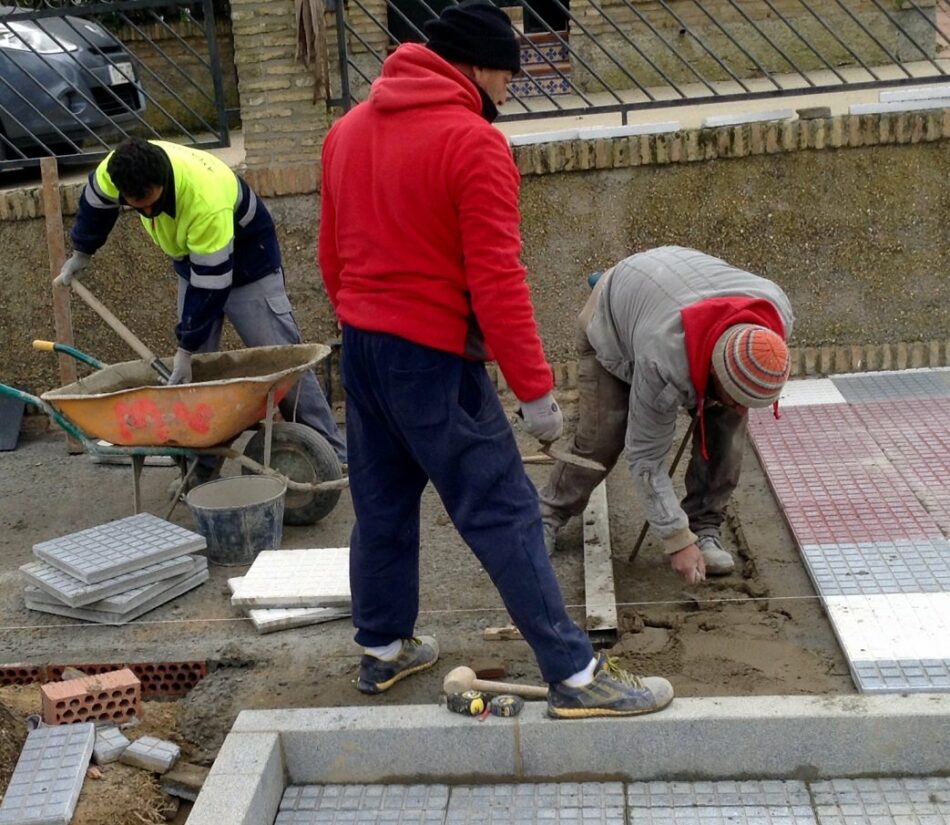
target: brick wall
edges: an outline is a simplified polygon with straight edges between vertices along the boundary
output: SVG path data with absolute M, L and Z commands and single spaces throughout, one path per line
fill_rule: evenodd
M 231 0 L 233 37 L 246 155 L 247 179 L 263 196 L 313 192 L 317 190 L 320 146 L 330 120 L 322 94 L 316 96 L 312 72 L 303 62 L 295 59 L 296 31 L 293 0 Z

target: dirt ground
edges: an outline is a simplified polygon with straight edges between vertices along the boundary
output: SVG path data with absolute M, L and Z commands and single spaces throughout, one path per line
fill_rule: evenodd
M 58 431 L 25 437 L 17 451 L 0 455 L 0 664 L 14 663 L 208 660 L 210 673 L 181 701 L 147 703 L 144 724 L 130 735 L 153 729 L 180 743 L 186 760 L 209 766 L 238 712 L 246 708 L 308 707 L 439 702 L 441 678 L 451 667 L 489 658 L 504 662 L 510 680 L 538 681 L 540 676 L 530 650 L 523 641 L 485 641 L 481 630 L 509 621 L 494 587 L 456 533 L 435 493 L 428 489 L 423 500 L 421 607 L 417 632 L 436 634 L 442 649 L 441 666 L 398 685 L 382 697 L 365 697 L 354 688 L 358 657 L 348 620 L 261 636 L 229 601 L 226 580 L 245 569 L 213 566 L 209 583 L 120 629 L 76 622 L 26 610 L 18 567 L 32 558 L 32 544 L 131 514 L 131 470 L 94 464 L 85 456 L 68 456 Z M 669 677 L 680 697 L 854 693 L 849 671 L 750 445 L 723 539 L 744 562 L 735 574 L 685 590 L 673 574 L 658 543 L 649 536 L 633 564 L 626 562 L 643 522 L 625 467 L 617 465 L 607 483 L 620 635 L 612 650 L 632 671 Z M 141 771 L 130 799 L 125 766 L 115 766 L 99 781 L 86 780 L 75 824 L 162 821 L 162 795 L 144 790 Z M 573 616 L 583 622 L 584 582 L 581 523 L 574 519 L 561 533 L 554 565 Z M 346 545 L 353 515 L 346 492 L 335 510 L 317 526 L 284 529 L 284 548 Z M 0 791 L 4 789 L 19 746 L 10 747 L 11 710 L 15 718 L 39 709 L 38 687 L 0 689 Z M 145 509 L 163 515 L 166 488 L 176 472 L 169 468 L 147 468 L 142 478 Z M 88 818 L 84 807 L 97 804 L 142 815 L 138 818 Z M 171 520 L 193 529 L 191 514 L 181 505 Z M 540 486 L 549 469 L 533 465 L 528 472 Z M 573 408 L 571 393 L 561 393 L 569 421 Z M 519 437 L 523 454 L 536 452 L 529 439 Z

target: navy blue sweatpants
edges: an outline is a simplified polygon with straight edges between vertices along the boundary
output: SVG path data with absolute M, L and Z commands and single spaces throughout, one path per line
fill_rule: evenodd
M 560 681 L 586 667 L 594 654 L 588 636 L 568 616 L 555 574 L 545 551 L 537 492 L 525 473 L 509 422 L 483 365 L 394 336 L 344 328 L 342 369 L 346 398 L 346 418 L 350 487 L 356 519 L 350 546 L 350 571 L 356 643 L 376 647 L 413 635 L 418 612 L 419 578 L 420 497 L 428 481 L 432 481 L 457 529 L 495 584 L 512 618 L 535 653 L 545 681 Z

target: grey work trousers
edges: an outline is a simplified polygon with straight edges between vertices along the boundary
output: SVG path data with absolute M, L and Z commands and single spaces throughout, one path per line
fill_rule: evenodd
M 244 344 L 250 347 L 301 344 L 301 338 L 285 288 L 283 271 L 279 269 L 254 282 L 231 289 L 223 311 Z M 333 448 L 342 464 L 347 461 L 345 440 L 334 418 L 327 400 L 312 370 L 308 370 L 278 405 L 285 420 L 303 423 L 323 435 Z M 198 352 L 213 352 L 219 349 L 224 319 L 220 317 L 215 321 L 207 341 L 199 348 Z M 187 283 L 185 279 L 179 278 L 178 301 L 178 316 L 181 317 Z
M 598 361 L 586 333 L 586 322 L 590 315 L 581 314 L 576 339 L 578 358 L 579 419 L 570 452 L 600 463 L 606 468 L 604 472 L 587 469 L 561 462 L 556 463 L 547 483 L 539 494 L 543 521 L 559 529 L 571 516 L 582 514 L 592 492 L 615 465 L 624 448 L 631 388 L 629 384 L 609 373 Z M 705 438 L 709 460 L 702 458 L 699 426 L 694 429 L 691 456 L 685 477 L 686 495 L 680 504 L 688 517 L 690 529 L 698 535 L 719 535 L 724 509 L 738 484 L 748 417 L 720 404 L 708 403 L 705 409 Z

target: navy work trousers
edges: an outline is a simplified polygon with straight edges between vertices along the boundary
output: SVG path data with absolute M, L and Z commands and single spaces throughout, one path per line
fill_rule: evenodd
M 512 618 L 535 653 L 545 681 L 561 681 L 587 666 L 594 654 L 588 636 L 568 616 L 556 577 L 545 550 L 537 492 L 525 473 L 511 428 L 483 364 L 386 334 L 363 331 L 347 326 L 343 333 L 342 377 L 346 393 L 346 418 L 350 487 L 356 520 L 350 544 L 350 573 L 356 643 L 376 647 L 413 635 L 418 612 L 419 582 L 420 496 L 431 480 L 456 528 L 490 576 Z

